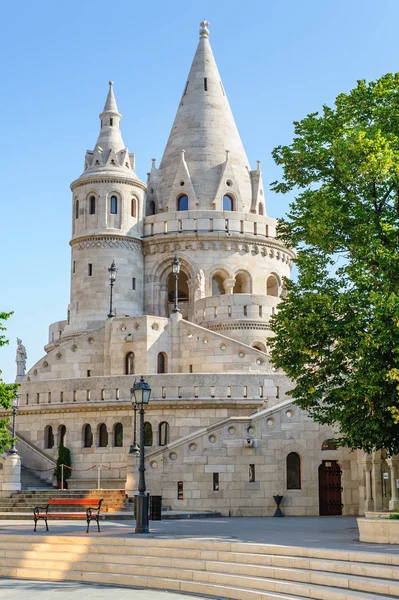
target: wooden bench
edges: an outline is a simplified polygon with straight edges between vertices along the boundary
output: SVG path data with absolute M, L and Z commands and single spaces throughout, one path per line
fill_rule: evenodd
M 99 521 L 100 510 L 103 499 L 83 498 L 76 499 L 68 498 L 50 498 L 47 505 L 43 507 L 38 506 L 34 508 L 34 531 L 36 532 L 37 521 L 40 519 L 44 519 L 46 526 L 46 531 L 49 531 L 48 526 L 48 519 L 85 519 L 87 522 L 87 528 L 86 533 L 89 533 L 89 526 L 91 521 L 94 520 L 97 522 L 98 532 L 100 532 Z M 77 512 L 59 512 L 55 511 L 51 512 L 51 506 L 87 506 L 86 511 L 81 513 Z

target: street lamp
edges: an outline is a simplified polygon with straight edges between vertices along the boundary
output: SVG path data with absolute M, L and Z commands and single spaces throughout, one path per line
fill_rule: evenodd
M 172 263 L 172 270 L 174 277 L 175 281 L 174 300 L 174 307 L 172 312 L 175 313 L 181 312 L 180 311 L 178 307 L 178 280 L 180 269 L 180 263 L 176 254 Z
M 113 260 L 110 268 L 108 268 L 110 285 L 110 302 L 108 318 L 112 318 L 116 316 L 113 310 L 113 288 L 115 281 L 118 269 L 116 268 L 115 263 Z
M 13 417 L 12 428 L 12 439 L 13 437 L 12 445 L 8 452 L 10 454 L 14 454 L 12 455 L 18 454 L 18 452 L 15 444 L 16 430 L 16 420 L 17 412 L 19 405 L 19 394 L 18 391 L 12 400 L 12 413 Z
M 138 494 L 136 497 L 136 524 L 135 533 L 149 533 L 148 502 L 148 497 L 146 494 L 144 458 L 145 460 L 144 435 L 144 416 L 145 414 L 144 405 L 148 405 L 151 394 L 151 389 L 148 383 L 145 381 L 142 375 L 139 381 L 135 381 L 132 390 L 136 404 L 140 406 L 140 454 Z

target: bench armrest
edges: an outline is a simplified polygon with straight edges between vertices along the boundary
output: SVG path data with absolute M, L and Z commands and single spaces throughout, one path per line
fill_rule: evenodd
M 34 514 L 38 514 L 41 510 L 44 510 L 47 514 L 49 506 L 50 505 L 45 505 L 47 506 L 36 506 L 34 509 Z

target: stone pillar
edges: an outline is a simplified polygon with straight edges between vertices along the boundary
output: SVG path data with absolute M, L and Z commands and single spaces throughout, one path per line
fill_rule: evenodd
M 182 314 L 179 312 L 176 313 L 172 313 L 169 320 L 171 329 L 171 351 L 170 355 L 168 359 L 168 373 L 180 373 L 181 355 L 180 330 L 180 322 L 182 319 Z M 177 388 L 176 393 L 177 395 Z
M 372 496 L 374 500 L 373 506 L 373 510 L 377 512 L 382 510 L 382 476 L 381 459 L 373 458 L 372 469 Z
M 366 491 L 366 495 L 364 507 L 365 511 L 373 511 L 374 505 L 372 494 L 371 478 L 372 472 L 372 462 L 368 462 L 364 464 L 365 483 Z
M 398 465 L 392 459 L 388 459 L 387 461 L 390 468 L 391 482 L 391 498 L 389 502 L 389 510 L 394 511 L 399 509 L 399 501 L 397 484 L 398 470 Z
M 223 285 L 225 292 L 226 295 L 230 295 L 233 294 L 233 290 L 235 283 L 235 278 L 224 279 Z
M 136 493 L 138 493 L 137 487 L 138 485 L 138 468 L 139 454 L 136 455 L 128 453 L 127 458 L 127 463 L 125 489 L 125 493 L 129 498 L 133 498 Z
M 2 465 L 3 463 L 2 476 L 0 482 L 0 489 L 3 493 L 4 496 L 9 496 L 13 493 L 21 490 L 21 460 L 18 454 L 9 454 L 2 457 L 3 458 Z

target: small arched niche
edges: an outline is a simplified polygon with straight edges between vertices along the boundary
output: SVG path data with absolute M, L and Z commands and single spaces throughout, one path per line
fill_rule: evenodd
M 266 287 L 266 291 L 267 295 L 277 297 L 278 295 L 279 287 L 279 283 L 276 276 L 272 274 L 267 278 Z
M 127 375 L 134 374 L 135 370 L 135 366 L 134 362 L 135 356 L 133 352 L 130 352 L 126 354 L 125 359 L 125 374 Z
M 249 294 L 251 291 L 252 283 L 250 275 L 244 271 L 239 271 L 236 275 L 235 280 L 235 284 L 233 290 L 233 294 L 245 293 Z
M 229 194 L 227 194 L 223 196 L 223 211 L 233 211 L 235 210 L 234 205 L 234 198 Z
M 153 444 L 153 433 L 152 426 L 150 422 L 145 422 L 144 425 L 144 446 L 152 446 Z
M 150 200 L 147 205 L 147 216 L 150 216 L 155 215 L 156 211 L 155 203 L 154 200 Z
M 64 425 L 60 425 L 58 428 L 58 436 L 57 434 L 58 440 L 58 446 L 61 445 L 65 446 L 66 444 L 66 426 Z
M 91 448 L 93 445 L 93 438 L 92 429 L 90 424 L 85 424 L 83 427 L 83 447 L 86 448 Z
M 252 344 L 252 346 L 253 348 L 261 351 L 266 353 L 267 349 L 265 344 L 262 342 L 257 341 Z
M 157 372 L 158 374 L 167 373 L 167 357 L 166 353 L 162 352 L 161 351 L 158 355 L 157 360 Z
M 220 274 L 214 274 L 212 278 L 212 296 L 224 295 L 225 293 L 224 284 L 224 280 L 225 278 Z
M 258 207 L 258 214 L 260 215 L 264 215 L 264 207 L 263 202 L 259 202 Z

